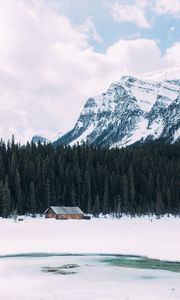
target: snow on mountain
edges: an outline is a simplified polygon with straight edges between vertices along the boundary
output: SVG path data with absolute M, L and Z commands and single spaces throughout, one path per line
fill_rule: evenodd
M 162 82 L 163 80 L 167 79 L 171 80 L 180 78 L 180 66 L 177 65 L 177 66 L 166 68 L 161 69 L 154 72 L 147 72 L 142 74 L 138 74 L 137 77 L 143 80 L 154 81 Z
M 132 76 L 122 76 L 119 81 L 111 84 L 107 91 L 98 96 L 89 98 L 85 104 L 80 116 L 73 129 L 55 141 L 55 145 L 63 143 L 72 145 L 84 142 L 93 143 L 103 145 L 109 144 L 111 147 L 116 146 L 120 147 L 132 144 L 138 141 L 154 140 L 159 138 L 163 138 L 170 142 L 176 142 L 180 137 L 180 67 L 167 70 L 163 70 L 156 74 L 150 73 L 138 76 L 139 78 Z
M 45 144 L 50 143 L 50 142 L 51 141 L 46 138 L 41 136 L 35 135 L 34 137 L 33 135 L 31 142 L 35 144 L 42 143 L 40 144 L 44 144 L 45 142 Z
M 62 133 L 58 133 L 58 134 L 51 136 L 47 138 L 44 137 L 40 135 L 34 135 L 32 138 L 31 142 L 36 143 L 34 144 L 38 144 L 40 142 L 42 144 L 46 143 L 45 144 L 51 143 L 58 139 L 62 136 Z

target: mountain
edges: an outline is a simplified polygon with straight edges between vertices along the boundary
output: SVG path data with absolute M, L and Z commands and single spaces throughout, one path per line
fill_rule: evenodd
M 40 135 L 34 135 L 31 140 L 32 143 L 38 144 L 40 142 L 42 144 L 46 143 L 44 144 L 52 143 L 57 140 L 62 136 L 62 134 L 60 131 L 58 134 L 51 136 L 47 138 L 44 137 Z
M 51 141 L 46 138 L 41 136 L 35 135 L 34 137 L 33 135 L 31 142 L 37 144 L 40 142 L 42 144 L 46 143 L 45 144 L 51 143 L 49 142 Z
M 85 104 L 83 109 L 73 129 L 55 141 L 54 145 L 63 144 L 68 144 L 73 145 L 77 143 L 87 142 L 102 145 L 116 146 L 120 147 L 132 144 L 138 141 L 154 140 L 161 138 L 171 143 L 175 142 L 180 139 L 180 71 L 178 74 L 179 78 L 172 77 L 165 73 L 164 77 L 156 75 L 156 82 L 153 78 L 152 74 L 148 74 L 146 80 L 145 76 L 138 77 L 128 76 L 122 76 L 119 82 L 115 82 L 111 84 L 107 91 L 98 96 L 89 98 Z

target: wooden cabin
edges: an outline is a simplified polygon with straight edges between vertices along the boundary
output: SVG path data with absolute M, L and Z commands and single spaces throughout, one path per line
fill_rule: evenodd
M 80 208 L 78 207 L 73 207 L 55 206 L 50 206 L 44 213 L 46 218 L 53 218 L 62 220 L 71 219 L 83 219 L 84 215 L 84 214 Z

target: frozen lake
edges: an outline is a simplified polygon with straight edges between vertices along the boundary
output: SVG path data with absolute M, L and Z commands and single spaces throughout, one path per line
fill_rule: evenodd
M 107 300 L 180 300 L 180 273 L 167 270 L 179 271 L 179 265 L 169 264 L 163 261 L 180 261 L 180 218 L 166 217 L 159 219 L 146 217 L 138 218 L 125 217 L 118 219 L 105 218 L 78 221 L 72 220 L 60 222 L 52 219 L 23 217 L 24 222 L 15 222 L 11 219 L 0 219 L 0 234 L 1 238 L 0 249 L 0 300 Z M 52 272 L 42 272 L 44 267 L 56 268 L 66 264 L 76 264 L 80 266 L 72 270 L 77 274 L 68 275 L 56 274 Z M 62 253 L 75 253 L 80 255 L 63 256 Z M 25 255 L 13 255 L 16 253 L 25 253 Z M 155 260 L 149 260 L 144 257 L 154 258 Z M 81 253 L 90 253 L 86 257 Z M 116 254 L 125 254 L 128 256 L 121 256 Z M 103 257 L 97 253 L 104 253 Z M 32 253 L 40 253 L 35 255 Z
M 67 300 L 75 299 L 82 300 L 94 300 L 92 299 L 103 300 L 169 300 L 180 299 L 180 273 L 163 270 L 136 268 L 135 262 L 144 259 L 140 257 L 95 255 L 56 255 L 29 255 L 24 256 L 0 257 L 0 299 L 5 300 L 52 300 L 56 299 Z M 74 264 L 79 265 L 72 269 L 68 269 L 67 272 L 72 271 L 77 273 L 67 275 L 57 274 L 53 272 L 44 272 L 44 267 L 61 267 L 67 264 Z M 133 264 L 131 268 L 131 259 Z

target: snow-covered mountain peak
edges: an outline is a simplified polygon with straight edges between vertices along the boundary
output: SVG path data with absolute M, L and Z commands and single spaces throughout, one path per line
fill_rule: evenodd
M 166 76 L 157 81 L 153 80 L 153 75 L 150 80 L 142 76 L 138 77 L 126 75 L 121 77 L 118 82 L 113 82 L 107 90 L 98 96 L 89 98 L 85 104 L 79 118 L 76 123 L 74 128 L 55 142 L 56 144 L 61 143 L 71 144 L 84 142 L 100 144 L 109 144 L 112 146 L 120 146 L 129 145 L 137 141 L 150 139 L 154 139 L 162 137 L 173 142 L 179 139 L 180 115 L 179 95 L 180 93 L 180 76 L 176 78 L 174 76 Z M 177 70 L 171 70 L 171 74 L 179 74 Z M 163 72 L 159 72 L 161 75 Z
M 179 80 L 180 78 L 180 66 L 176 65 L 174 67 L 164 68 L 151 72 L 147 72 L 142 74 L 138 74 L 137 77 L 142 79 L 143 80 L 153 81 L 160 82 L 168 80 Z

